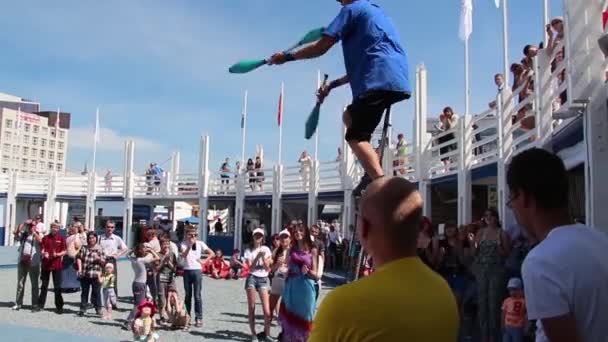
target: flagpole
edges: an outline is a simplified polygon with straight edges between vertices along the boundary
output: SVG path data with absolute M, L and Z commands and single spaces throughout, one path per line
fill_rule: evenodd
M 17 154 L 19 155 L 21 152 L 21 143 L 20 145 L 21 139 L 21 134 L 20 127 L 21 129 L 20 121 L 21 113 L 20 106 L 18 106 L 17 114 L 16 127 L 16 134 L 18 150 Z M 17 162 L 15 157 L 13 153 L 10 164 L 12 165 L 14 171 L 18 170 L 18 164 L 16 165 Z
M 318 160 L 319 137 L 320 128 L 318 125 L 315 134 L 315 145 L 314 156 L 315 160 Z M 317 79 L 317 84 L 315 89 L 315 93 L 316 93 L 321 85 L 321 74 L 320 70 L 318 70 Z
M 548 39 L 546 31 L 546 27 L 550 24 L 550 19 L 549 17 L 550 15 L 549 0 L 544 0 L 543 8 L 544 12 L 544 16 L 543 35 L 544 39 L 543 39 L 545 46 L 548 42 Z
M 468 36 L 465 42 L 465 115 L 469 114 L 470 93 L 469 84 L 469 39 Z
M 100 130 L 99 123 L 99 107 L 98 109 L 97 107 L 96 112 L 95 130 L 94 137 L 93 156 L 92 167 L 92 171 L 95 176 L 96 174 L 96 163 L 97 145 L 99 138 L 99 133 L 100 135 L 99 128 Z
M 282 126 L 283 114 L 284 90 L 284 82 L 282 82 L 281 85 L 281 91 L 279 107 L 280 114 L 279 129 L 279 137 L 278 156 L 278 165 L 281 165 L 282 161 Z
M 241 168 L 245 170 L 245 152 L 246 130 L 246 118 L 247 114 L 248 96 L 248 92 L 247 90 L 245 91 L 243 108 L 241 121 L 242 139 L 241 160 Z
M 57 171 L 57 163 L 56 161 L 59 160 L 58 155 L 59 132 L 60 114 L 60 109 L 58 106 L 57 113 L 57 117 L 55 123 L 55 145 L 54 152 L 55 160 L 54 166 L 55 164 L 55 170 L 53 171 Z M 65 169 L 65 164 L 63 167 L 64 171 Z M 63 164 L 63 160 L 61 159 L 62 164 Z
M 504 62 L 503 69 L 504 87 L 508 87 L 509 81 L 509 64 L 508 35 L 508 0 L 502 0 L 503 34 L 503 64 Z

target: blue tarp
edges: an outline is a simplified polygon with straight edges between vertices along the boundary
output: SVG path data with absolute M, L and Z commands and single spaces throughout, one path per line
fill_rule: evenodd
M 181 219 L 177 220 L 180 222 L 185 222 L 187 221 L 192 224 L 199 224 L 200 221 L 198 217 L 189 217 Z

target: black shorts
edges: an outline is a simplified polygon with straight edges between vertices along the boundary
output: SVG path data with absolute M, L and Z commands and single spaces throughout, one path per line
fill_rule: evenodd
M 387 108 L 393 104 L 410 98 L 411 94 L 407 92 L 383 91 L 371 91 L 354 100 L 352 104 L 346 108 L 351 117 L 351 126 L 347 130 L 345 137 L 346 141 L 370 141 L 372 134 L 380 122 L 384 112 Z

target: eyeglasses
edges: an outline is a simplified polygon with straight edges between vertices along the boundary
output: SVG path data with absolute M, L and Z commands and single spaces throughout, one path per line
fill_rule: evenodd
M 112 226 L 106 226 L 106 229 L 113 229 L 116 227 Z
M 189 237 L 196 237 L 199 235 L 197 234 L 188 234 Z

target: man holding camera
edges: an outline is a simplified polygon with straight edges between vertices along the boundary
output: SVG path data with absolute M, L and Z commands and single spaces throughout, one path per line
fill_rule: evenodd
M 38 306 L 39 298 L 39 289 L 38 280 L 40 273 L 40 243 L 42 240 L 42 234 L 36 231 L 34 222 L 28 219 L 15 230 L 14 235 L 14 239 L 20 243 L 18 261 L 18 278 L 15 304 L 11 309 L 19 311 L 23 304 L 24 291 L 26 278 L 29 274 L 31 285 L 32 310 L 36 312 L 41 310 Z

